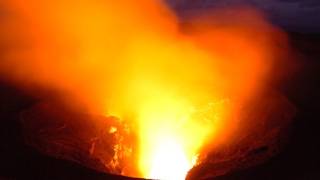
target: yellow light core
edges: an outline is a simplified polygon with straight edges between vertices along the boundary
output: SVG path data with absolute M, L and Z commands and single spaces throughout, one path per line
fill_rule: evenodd
M 150 174 L 148 177 L 153 179 L 178 180 L 183 180 L 186 176 L 189 169 L 193 166 L 192 161 L 188 160 L 186 154 L 180 144 L 176 140 L 172 139 L 163 139 L 158 145 L 155 149 L 154 156 L 152 157 Z

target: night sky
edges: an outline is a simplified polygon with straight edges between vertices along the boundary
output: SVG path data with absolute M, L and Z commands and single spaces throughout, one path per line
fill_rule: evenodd
M 260 9 L 264 11 L 268 16 L 271 21 L 275 24 L 283 27 L 287 30 L 291 31 L 306 32 L 320 32 L 320 0 L 167 0 L 171 6 L 175 9 L 179 11 L 183 11 L 207 8 L 212 8 L 227 7 L 237 5 L 251 5 Z

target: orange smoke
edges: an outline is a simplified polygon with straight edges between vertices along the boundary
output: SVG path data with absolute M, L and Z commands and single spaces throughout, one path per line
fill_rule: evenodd
M 89 112 L 116 116 L 135 125 L 134 131 L 139 139 L 133 159 L 137 159 L 136 170 L 125 170 L 124 175 L 169 179 L 183 179 L 190 168 L 197 163 L 197 156 L 209 140 L 217 146 L 232 138 L 234 130 L 241 127 L 241 122 L 230 122 L 230 116 L 237 116 L 237 110 L 260 90 L 267 79 L 275 57 L 274 44 L 280 33 L 263 20 L 259 13 L 249 9 L 237 9 L 237 14 L 227 13 L 218 13 L 214 15 L 192 19 L 183 23 L 163 4 L 158 1 L 140 0 L 136 1 L 126 0 L 113 1 L 65 0 L 48 1 L 34 0 L 6 0 L 5 5 L 9 12 L 8 21 L 3 22 L 2 43 L 15 45 L 5 53 L 0 65 L 0 72 L 3 77 L 9 78 L 32 90 L 34 85 L 55 89 L 64 95 L 63 101 L 72 105 L 77 102 Z

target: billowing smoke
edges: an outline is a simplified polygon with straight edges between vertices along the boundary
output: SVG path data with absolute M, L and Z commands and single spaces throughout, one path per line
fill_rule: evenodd
M 249 8 L 241 8 L 206 14 L 181 21 L 167 6 L 159 1 L 141 0 L 121 0 L 117 1 L 99 0 L 94 1 L 84 0 L 59 0 L 53 1 L 31 0 L 6 0 L 3 6 L 7 13 L 1 25 L 1 42 L 6 49 L 0 63 L 0 73 L 3 78 L 9 79 L 35 95 L 39 87 L 49 89 L 59 94 L 59 100 L 66 104 L 91 114 L 100 114 L 106 116 L 114 116 L 122 120 L 126 119 L 137 127 L 131 130 L 138 136 L 136 166 L 140 174 L 133 175 L 156 178 L 183 178 L 191 167 L 195 165 L 200 152 L 207 152 L 214 148 L 232 141 L 237 134 L 244 131 L 251 132 L 251 124 L 260 124 L 254 121 L 241 121 L 241 109 L 253 101 L 266 88 L 266 84 L 272 79 L 271 70 L 277 63 L 277 58 L 282 55 L 278 48 L 286 49 L 285 35 L 267 23 L 261 14 Z M 181 174 L 173 176 L 164 169 L 167 165 L 183 167 L 174 171 Z M 180 158 L 177 166 L 173 157 Z

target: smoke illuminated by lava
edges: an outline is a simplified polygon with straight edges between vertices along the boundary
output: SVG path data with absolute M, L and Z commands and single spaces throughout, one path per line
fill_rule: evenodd
M 241 128 L 241 122 L 235 121 L 232 117 L 237 116 L 238 109 L 244 105 L 262 89 L 275 58 L 274 41 L 281 34 L 271 26 L 255 11 L 245 8 L 192 19 L 181 23 L 171 10 L 159 1 L 147 0 L 120 0 L 116 1 L 100 0 L 93 1 L 85 0 L 59 0 L 53 1 L 31 0 L 7 0 L 5 6 L 10 14 L 8 20 L 3 23 L 1 41 L 7 43 L 12 42 L 16 45 L 6 52 L 0 64 L 0 74 L 30 89 L 35 85 L 53 89 L 62 93 L 64 102 L 71 105 L 79 104 L 90 113 L 114 116 L 133 125 L 132 131 L 137 135 L 138 141 L 132 153 L 131 163 L 136 160 L 135 169 L 123 169 L 124 175 L 166 179 L 184 179 L 187 173 L 197 162 L 198 155 L 207 148 L 203 145 L 210 143 L 212 148 L 232 139 L 237 129 Z

